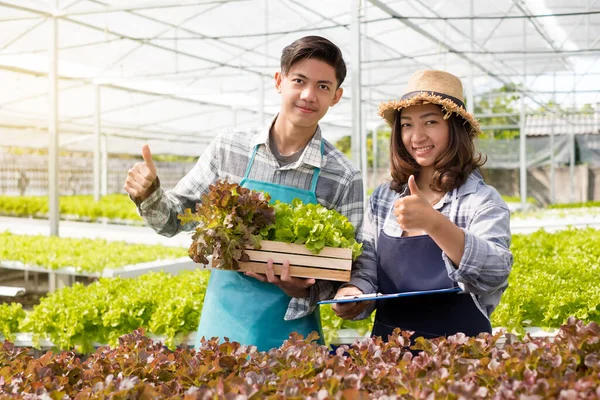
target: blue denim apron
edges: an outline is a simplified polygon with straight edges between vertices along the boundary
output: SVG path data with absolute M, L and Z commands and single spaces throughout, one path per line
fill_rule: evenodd
M 264 283 L 237 271 L 212 269 L 206 293 L 197 334 L 196 347 L 199 346 L 200 338 L 225 337 L 243 344 L 256 346 L 260 352 L 279 347 L 288 339 L 290 333 L 297 332 L 305 337 L 314 330 L 321 338 L 319 343 L 324 344 L 318 307 L 312 315 L 286 322 L 284 316 L 291 298 L 278 287 L 270 283 Z M 290 204 L 294 198 L 298 198 L 304 203 L 317 203 L 316 187 L 320 169 L 315 167 L 310 190 L 306 190 L 257 180 L 247 179 L 249 175 L 259 144 L 254 149 L 240 185 L 249 189 L 269 192 L 272 202 L 279 200 Z M 321 143 L 321 155 L 323 155 L 323 143 Z
M 491 332 L 491 325 L 489 319 L 478 306 L 470 293 L 444 293 L 396 298 L 377 301 L 377 310 L 372 335 L 379 336 L 386 340 L 396 327 L 415 332 L 411 339 L 414 344 L 414 339 L 420 336 L 429 339 L 442 336 L 447 336 L 462 332 L 469 336 L 475 336 L 482 332 Z M 457 287 L 456 283 L 449 278 L 445 264 L 442 258 L 442 250 L 429 235 L 406 237 L 391 237 L 381 230 L 379 234 L 377 252 L 379 291 L 383 294 Z

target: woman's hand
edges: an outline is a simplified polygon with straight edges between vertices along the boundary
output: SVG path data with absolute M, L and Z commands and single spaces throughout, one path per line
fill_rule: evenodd
M 411 194 L 395 201 L 393 214 L 397 217 L 398 225 L 405 231 L 422 231 L 428 234 L 431 230 L 430 226 L 434 218 L 432 218 L 432 211 L 435 211 L 419 189 L 412 175 L 408 179 L 408 184 Z
M 366 309 L 371 305 L 372 305 L 373 301 L 357 301 L 359 302 L 336 303 L 332 304 L 332 308 L 338 317 L 345 319 L 353 319 Z M 364 293 L 358 288 L 354 286 L 350 285 L 351 286 L 346 286 L 339 289 L 334 298 L 336 299 L 341 297 L 352 296 L 356 296 Z

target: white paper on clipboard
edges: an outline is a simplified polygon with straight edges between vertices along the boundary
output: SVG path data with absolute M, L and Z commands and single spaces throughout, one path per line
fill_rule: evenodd
M 353 296 L 347 296 L 334 299 L 321 301 L 317 303 L 318 305 L 327 304 L 342 303 L 364 301 L 380 300 L 394 298 L 414 296 L 445 293 L 461 293 L 462 289 L 458 286 L 453 288 L 441 289 L 421 291 L 405 292 L 389 294 L 374 293 L 372 294 L 364 294 Z

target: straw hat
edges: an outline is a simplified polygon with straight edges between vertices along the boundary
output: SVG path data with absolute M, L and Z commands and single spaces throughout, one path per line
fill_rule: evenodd
M 382 117 L 392 126 L 396 115 L 401 109 L 420 104 L 435 104 L 440 105 L 445 112 L 444 119 L 448 119 L 453 111 L 465 120 L 470 126 L 469 131 L 473 137 L 481 133 L 481 130 L 478 122 L 472 114 L 467 112 L 464 105 L 463 89 L 462 84 L 459 78 L 447 72 L 435 70 L 418 70 L 412 75 L 404 92 L 399 100 L 388 101 L 380 104 L 378 114 Z

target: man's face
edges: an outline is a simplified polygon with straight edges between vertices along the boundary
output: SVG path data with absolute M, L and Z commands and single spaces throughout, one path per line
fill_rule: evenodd
M 286 74 L 275 73 L 275 87 L 281 95 L 281 109 L 279 118 L 283 118 L 295 126 L 303 128 L 310 128 L 315 127 L 331 106 L 335 105 L 341 98 L 343 90 L 337 87 L 335 69 L 326 63 L 316 59 L 305 59 L 295 63 Z

